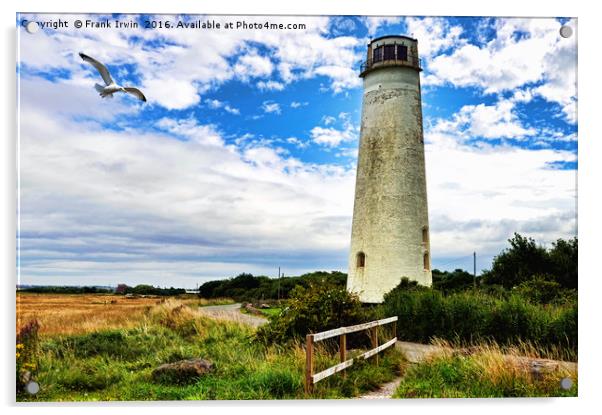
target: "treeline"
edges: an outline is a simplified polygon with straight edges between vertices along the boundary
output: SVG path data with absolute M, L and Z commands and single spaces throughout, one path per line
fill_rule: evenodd
M 507 298 L 511 294 L 518 294 L 535 303 L 545 303 L 570 301 L 576 298 L 578 282 L 578 238 L 573 238 L 568 240 L 558 239 L 549 249 L 537 244 L 535 239 L 524 237 L 516 233 L 508 241 L 510 246 L 494 257 L 491 269 L 484 272 L 475 279 L 473 275 L 461 269 L 457 269 L 452 272 L 442 272 L 438 270 L 433 270 L 433 288 L 446 294 L 464 291 L 476 287 L 479 291 L 500 297 Z
M 155 287 L 151 285 L 142 284 L 131 287 L 124 284 L 119 284 L 116 290 L 116 294 L 126 294 L 145 295 L 168 296 L 174 296 L 184 294 L 186 293 L 186 290 L 182 288 L 173 288 L 175 287 L 165 288 Z
M 20 292 L 42 293 L 53 294 L 125 294 L 146 295 L 169 296 L 173 296 L 185 294 L 186 290 L 182 288 L 173 288 L 175 287 L 165 288 L 155 287 L 151 285 L 142 284 L 131 287 L 124 284 L 119 284 L 116 289 L 108 287 L 82 286 L 46 286 L 24 287 L 19 289 Z
M 199 289 L 199 296 L 203 298 L 213 298 L 228 297 L 240 301 L 244 300 L 249 301 L 269 299 L 288 299 L 292 290 L 297 286 L 308 287 L 312 284 L 320 284 L 324 283 L 339 287 L 346 287 L 347 274 L 337 271 L 328 272 L 324 271 L 318 271 L 294 277 L 271 278 L 264 276 L 253 276 L 252 274 L 244 273 L 230 279 L 210 281 L 203 284 Z
M 42 293 L 57 294 L 91 294 L 112 293 L 114 290 L 110 288 L 97 287 L 93 286 L 36 286 L 32 287 L 24 287 L 19 289 L 20 292 Z

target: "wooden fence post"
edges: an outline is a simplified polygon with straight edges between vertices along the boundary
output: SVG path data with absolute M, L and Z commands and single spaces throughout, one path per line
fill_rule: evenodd
M 341 334 L 340 336 L 339 349 L 340 347 L 339 353 L 340 351 L 340 362 L 342 363 L 346 361 L 346 334 Z M 346 372 L 343 372 L 343 377 L 346 377 Z
M 376 326 L 371 329 L 371 336 L 372 344 L 372 348 L 376 348 L 378 347 L 377 328 L 379 326 Z M 379 360 L 378 352 L 375 356 L 376 360 L 376 363 L 378 366 Z
M 305 388 L 305 393 L 310 395 L 313 391 L 313 351 L 314 335 L 309 333 L 306 337 L 306 365 Z

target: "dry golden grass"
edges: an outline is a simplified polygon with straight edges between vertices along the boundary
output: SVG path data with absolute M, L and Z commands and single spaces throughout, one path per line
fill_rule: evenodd
M 556 351 L 542 350 L 529 343 L 521 342 L 515 345 L 503 347 L 495 343 L 483 343 L 477 346 L 457 349 L 445 340 L 435 339 L 432 343 L 441 349 L 431 358 L 451 357 L 455 355 L 460 355 L 472 358 L 475 363 L 482 373 L 495 383 L 511 378 L 532 378 L 535 370 L 546 376 L 552 376 L 559 379 L 566 377 L 577 378 L 578 363 L 562 360 L 562 354 Z M 557 360 L 541 357 L 546 355 L 550 356 L 554 351 L 558 356 L 552 356 Z
M 47 336 L 62 334 L 76 334 L 92 332 L 100 330 L 120 328 L 130 328 L 136 326 L 152 307 L 166 300 L 159 298 L 139 297 L 127 298 L 120 295 L 98 294 L 38 294 L 17 292 L 17 331 L 29 321 L 35 318 L 40 322 L 40 335 Z M 177 299 L 181 304 L 201 306 L 211 303 L 197 298 Z

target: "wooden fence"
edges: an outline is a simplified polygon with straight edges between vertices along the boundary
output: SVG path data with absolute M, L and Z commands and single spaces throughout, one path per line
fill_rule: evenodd
M 305 389 L 306 393 L 312 393 L 314 384 L 325 378 L 343 370 L 353 365 L 354 359 L 347 359 L 346 354 L 346 335 L 352 333 L 365 330 L 370 330 L 370 337 L 372 345 L 372 349 L 356 357 L 355 359 L 367 359 L 372 356 L 376 355 L 376 362 L 378 365 L 378 353 L 395 344 L 397 340 L 396 335 L 396 323 L 399 317 L 396 316 L 379 320 L 352 326 L 338 328 L 318 333 L 310 334 L 306 335 L 306 364 Z M 331 338 L 339 335 L 339 347 L 340 363 L 318 373 L 314 374 L 314 362 L 313 358 L 314 350 L 314 343 Z M 379 346 L 377 327 L 393 322 L 393 338 Z

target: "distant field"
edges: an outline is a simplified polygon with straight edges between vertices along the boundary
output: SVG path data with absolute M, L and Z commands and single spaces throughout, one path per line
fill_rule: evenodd
M 153 306 L 161 303 L 166 299 L 155 297 L 135 297 L 127 298 L 122 295 L 100 294 L 42 294 L 17 292 L 17 331 L 29 321 L 36 317 L 40 324 L 40 334 L 44 336 L 63 334 L 80 334 L 109 329 L 132 328 L 138 324 L 145 313 Z M 200 306 L 214 304 L 223 304 L 233 301 L 225 299 L 206 300 L 191 296 L 178 299 L 184 304 Z

